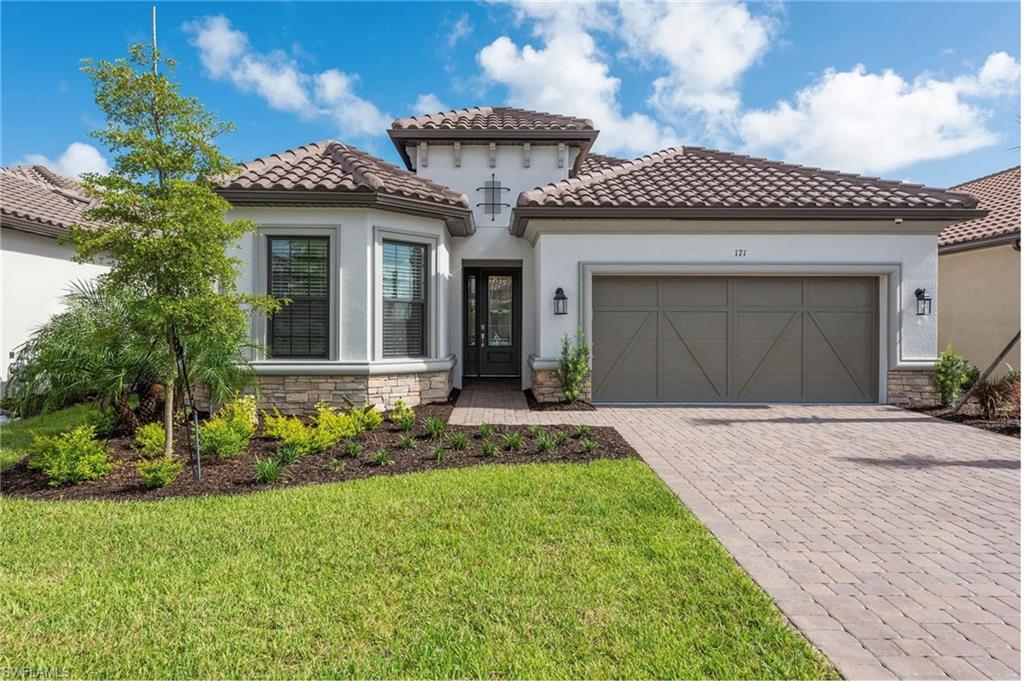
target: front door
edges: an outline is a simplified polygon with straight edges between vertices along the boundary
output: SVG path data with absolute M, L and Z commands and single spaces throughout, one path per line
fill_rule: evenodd
M 466 268 L 464 276 L 464 375 L 471 377 L 500 376 L 512 377 L 520 374 L 521 304 L 521 269 Z

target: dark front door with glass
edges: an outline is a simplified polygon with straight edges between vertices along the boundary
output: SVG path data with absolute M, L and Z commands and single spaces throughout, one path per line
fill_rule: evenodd
M 519 376 L 520 371 L 521 325 L 521 270 L 514 269 L 466 268 L 464 277 L 464 375 L 471 377 L 502 376 Z

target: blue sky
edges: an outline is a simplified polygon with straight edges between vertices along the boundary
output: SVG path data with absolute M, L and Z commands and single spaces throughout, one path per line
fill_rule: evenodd
M 597 150 L 629 158 L 680 142 L 944 186 L 1019 164 L 1020 8 L 1016 3 L 860 3 L 722 4 L 338 3 L 158 3 L 160 48 L 180 62 L 177 73 L 185 92 L 199 97 L 220 116 L 236 123 L 238 131 L 222 139 L 225 152 L 241 161 L 322 138 L 339 138 L 398 163 L 384 132 L 390 119 L 437 107 L 507 104 L 591 117 L 602 131 Z M 128 43 L 148 39 L 150 3 L 2 3 L 2 163 L 42 162 L 69 173 L 102 168 L 107 153 L 87 134 L 102 122 L 78 63 L 82 57 L 111 58 L 123 55 Z

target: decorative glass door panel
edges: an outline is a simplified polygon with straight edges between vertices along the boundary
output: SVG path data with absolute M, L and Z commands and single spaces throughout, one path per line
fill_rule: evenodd
M 519 376 L 521 322 L 521 310 L 520 269 L 490 269 L 466 268 L 464 282 L 464 345 L 463 350 L 464 376 Z

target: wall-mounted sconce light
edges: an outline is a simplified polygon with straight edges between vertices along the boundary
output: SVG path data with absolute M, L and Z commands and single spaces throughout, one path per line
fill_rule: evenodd
M 557 287 L 554 297 L 554 315 L 567 315 L 567 297 L 561 287 Z
M 923 288 L 919 288 L 915 290 L 915 296 L 917 300 L 917 315 L 922 316 L 930 315 L 932 310 L 932 298 L 926 295 L 926 290 Z

